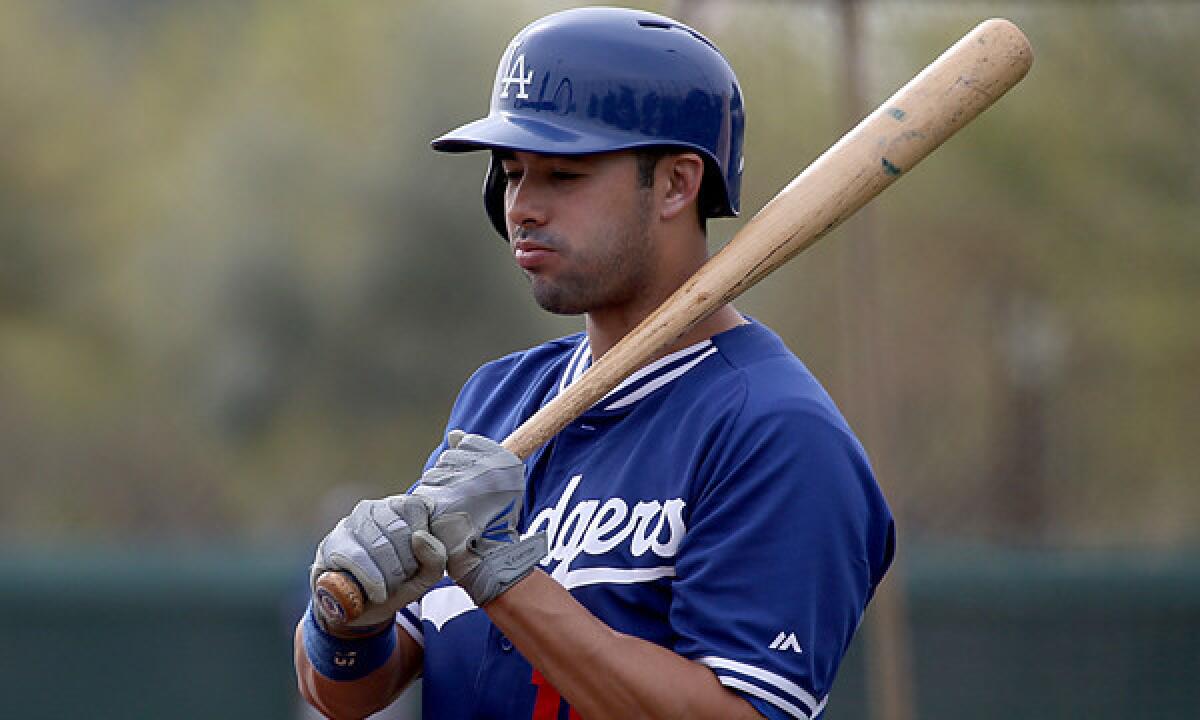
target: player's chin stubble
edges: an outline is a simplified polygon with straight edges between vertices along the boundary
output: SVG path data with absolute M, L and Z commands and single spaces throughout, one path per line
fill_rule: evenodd
M 538 235 L 538 239 L 561 254 L 565 269 L 552 278 L 526 272 L 535 301 L 547 312 L 564 315 L 576 315 L 634 302 L 650 285 L 654 271 L 648 230 L 650 210 L 647 193 L 641 193 L 634 212 L 627 223 L 614 222 L 606 226 L 589 242 L 571 248 L 561 237 Z

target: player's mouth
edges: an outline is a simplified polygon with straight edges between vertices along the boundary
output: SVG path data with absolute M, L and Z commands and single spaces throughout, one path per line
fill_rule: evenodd
M 550 261 L 555 254 L 555 250 L 549 246 L 530 239 L 520 239 L 513 243 L 513 251 L 516 262 L 521 268 L 527 271 L 535 271 Z

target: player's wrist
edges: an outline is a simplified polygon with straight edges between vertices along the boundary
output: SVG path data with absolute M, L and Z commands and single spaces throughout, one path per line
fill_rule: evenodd
M 337 681 L 353 681 L 366 676 L 386 664 L 395 650 L 396 643 L 395 623 L 391 621 L 371 626 L 343 627 L 334 632 L 325 627 L 310 601 L 302 625 L 302 630 L 306 654 L 314 669 L 324 677 Z
M 467 593 L 478 607 L 482 607 L 501 595 L 533 571 L 548 552 L 546 533 L 538 533 L 514 543 L 497 544 L 481 557 L 476 558 L 468 571 L 452 577 Z

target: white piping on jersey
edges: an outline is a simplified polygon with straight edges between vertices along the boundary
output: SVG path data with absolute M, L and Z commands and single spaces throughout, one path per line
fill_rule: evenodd
M 401 611 L 396 612 L 396 621 L 423 649 L 424 645 L 423 634 L 418 625 L 414 625 L 410 619 Z M 412 612 L 412 608 L 418 605 L 414 603 L 407 607 Z M 419 608 L 413 613 L 420 618 Z
M 795 683 L 780 675 L 757 667 L 729 659 L 712 656 L 706 656 L 696 661 L 717 671 L 724 668 L 756 679 L 798 699 L 812 709 L 811 714 L 799 713 L 807 717 L 815 717 L 824 709 L 828 696 L 818 702 L 811 694 Z M 781 698 L 772 699 L 769 692 L 757 686 L 753 686 L 757 691 L 746 690 L 786 709 L 789 703 L 780 704 Z M 738 680 L 717 673 L 723 685 L 728 680 Z M 799 710 L 793 706 L 792 710 Z
M 718 676 L 718 681 L 724 686 L 739 690 L 764 700 L 788 712 L 795 717 L 810 720 L 816 717 L 816 714 L 811 715 L 803 709 L 774 694 L 767 691 L 758 686 L 730 676 Z
M 590 343 L 585 335 L 581 342 L 577 345 L 570 358 L 566 368 L 560 380 L 558 389 L 560 393 L 568 386 L 579 379 L 590 364 L 591 360 L 590 353 Z
M 613 410 L 625 407 L 645 397 L 658 389 L 680 377 L 706 357 L 716 352 L 716 348 L 710 339 L 705 339 L 688 347 L 670 354 L 633 373 L 603 398 L 598 405 L 612 397 L 621 393 L 666 367 L 695 355 L 692 361 L 653 380 L 624 398 L 602 408 L 606 410 Z M 558 389 L 560 393 L 580 378 L 592 364 L 590 342 L 585 335 L 574 350 L 560 379 Z
M 684 374 L 709 356 L 717 352 L 716 347 L 711 347 L 683 366 L 676 369 L 659 377 L 622 399 L 607 406 L 605 410 L 615 410 L 629 405 L 645 397 L 659 388 L 671 382 Z

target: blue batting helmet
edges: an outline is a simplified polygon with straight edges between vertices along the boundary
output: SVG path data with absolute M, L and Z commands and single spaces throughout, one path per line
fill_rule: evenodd
M 590 7 L 555 13 L 530 24 L 511 41 L 498 66 L 488 115 L 433 140 L 435 151 L 460 152 L 484 149 L 520 151 L 556 155 L 577 155 L 647 147 L 670 147 L 695 151 L 705 159 L 706 168 L 699 203 L 705 217 L 736 216 L 739 210 L 744 116 L 741 90 L 731 66 L 717 48 L 701 34 L 678 21 L 652 13 L 627 9 Z M 505 176 L 493 158 L 484 180 L 484 206 L 498 233 L 508 238 L 504 210 Z

